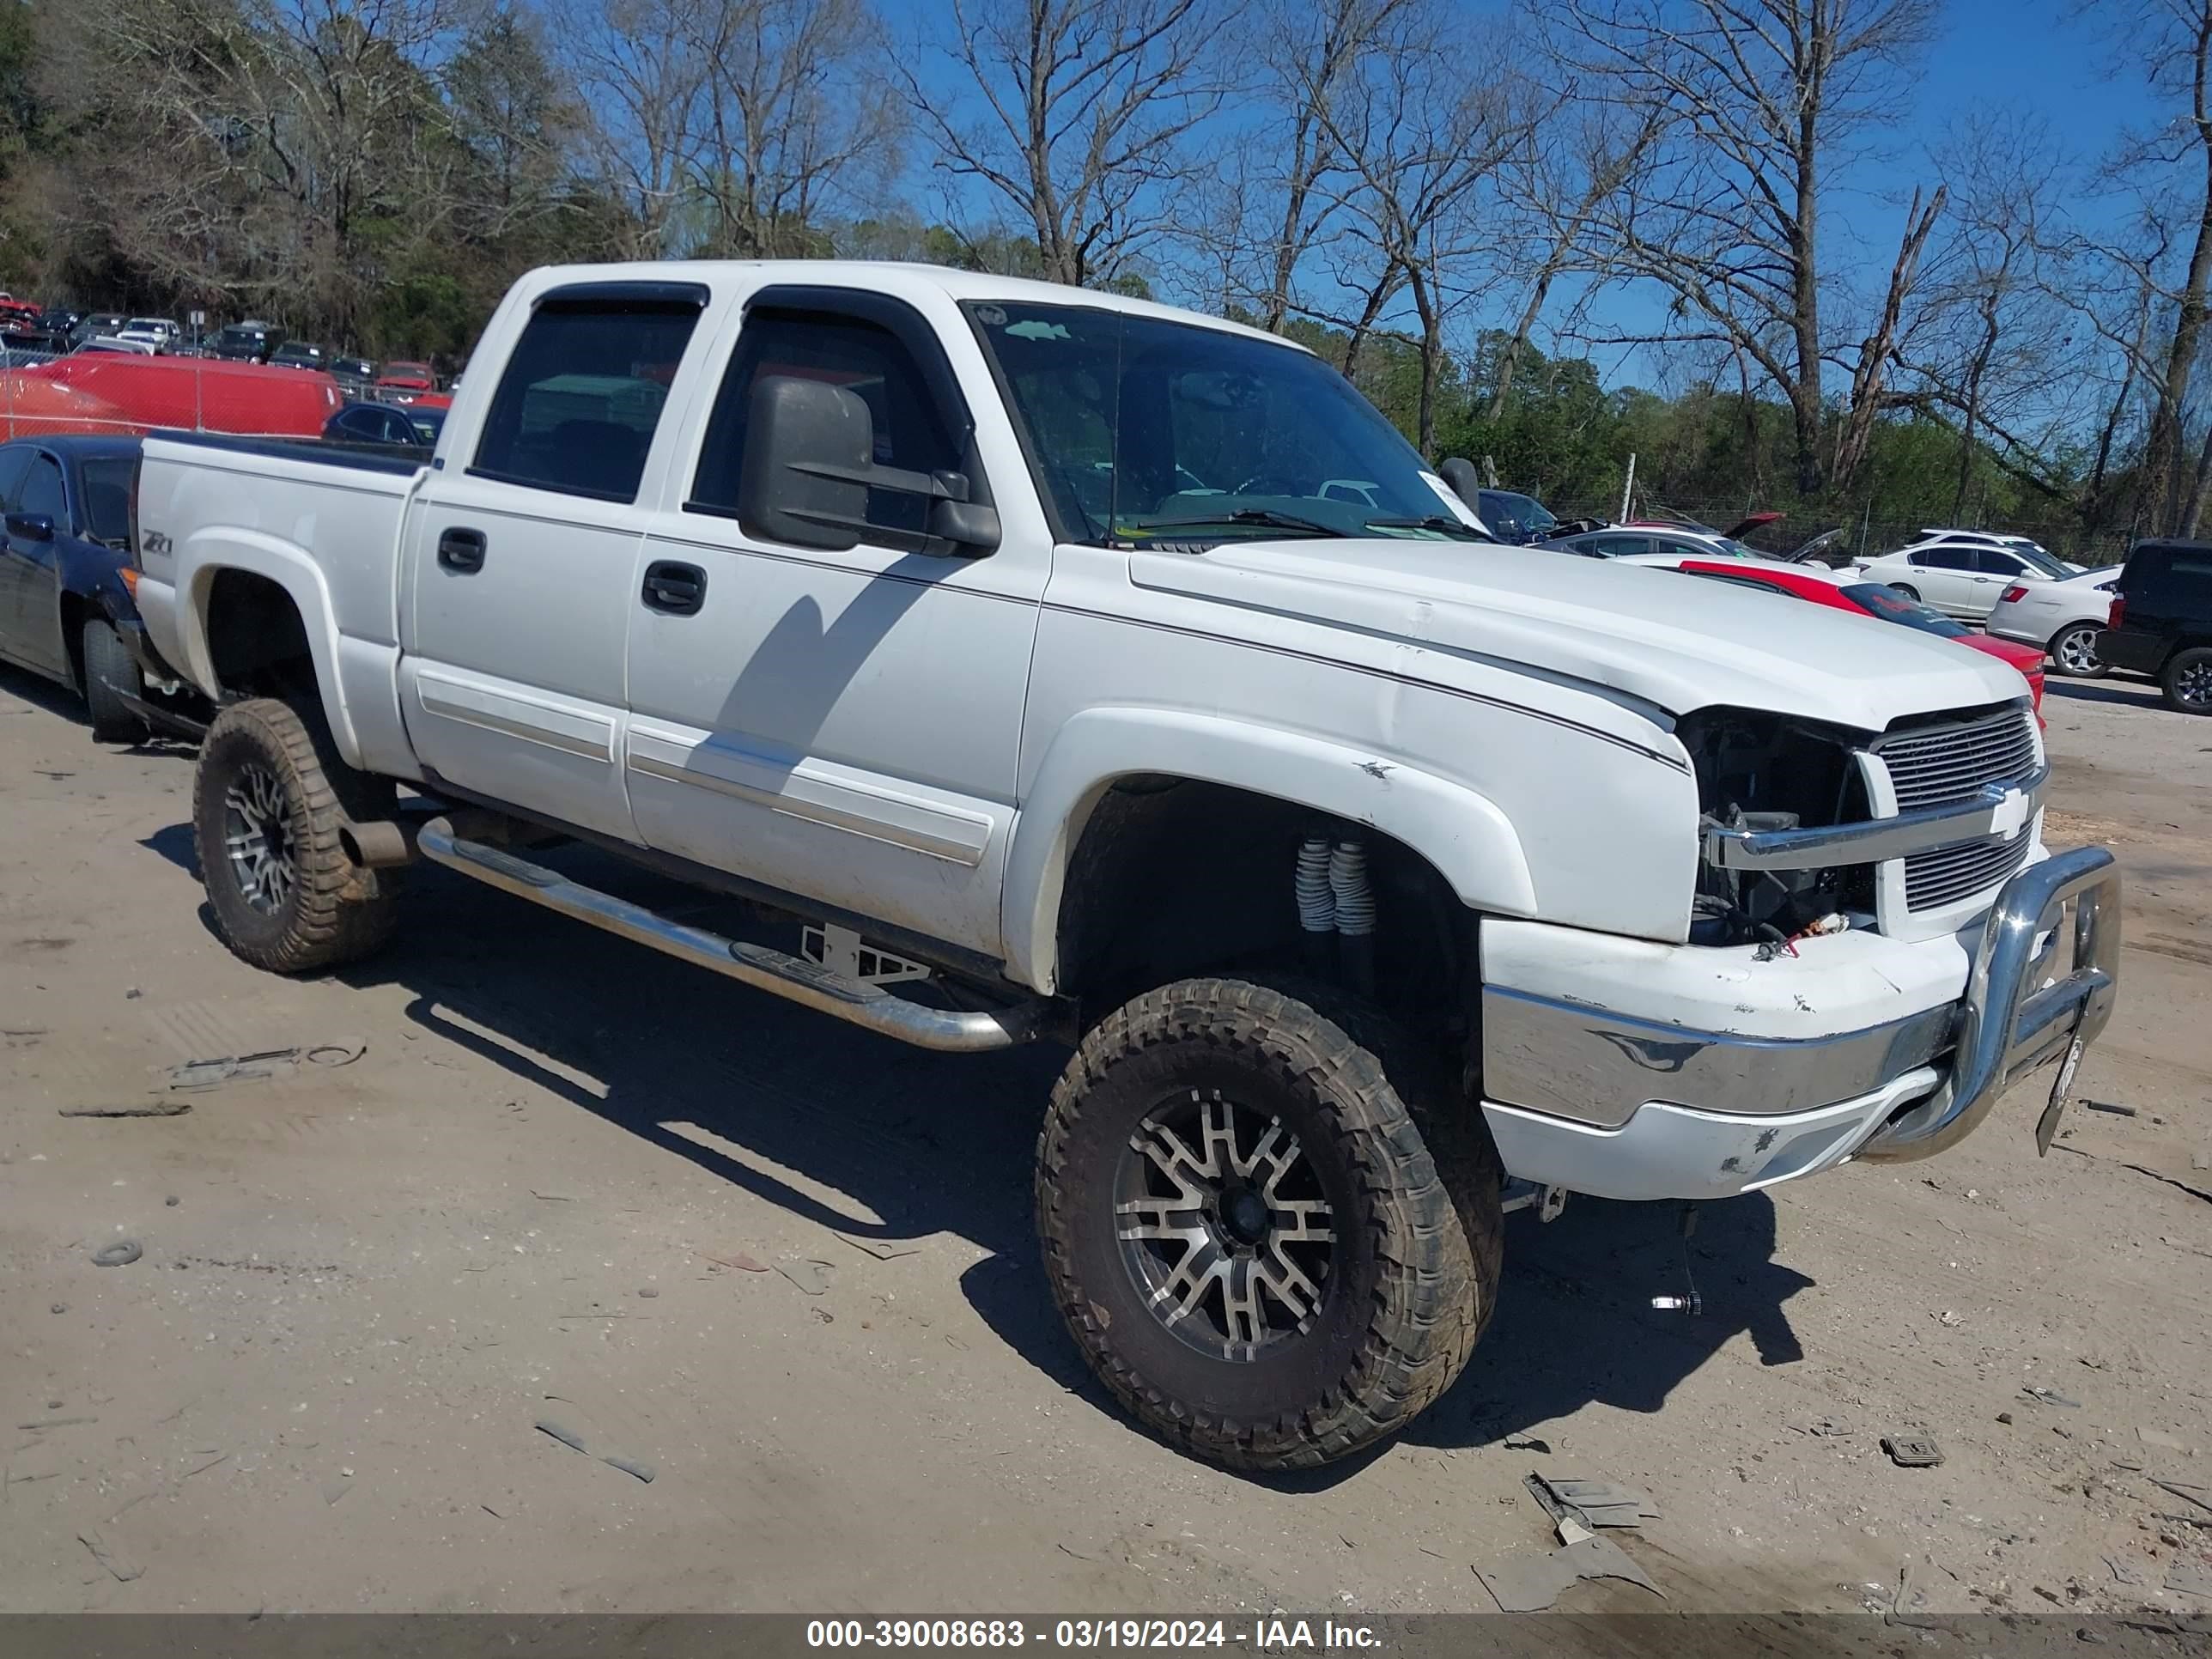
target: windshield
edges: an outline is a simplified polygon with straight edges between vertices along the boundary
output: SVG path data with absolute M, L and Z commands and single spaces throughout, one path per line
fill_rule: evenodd
M 1864 582 L 1842 587 L 1842 596 L 1875 617 L 1947 638 L 1962 636 L 1969 631 L 1961 624 L 1927 605 L 1907 598 L 1890 586 Z
M 118 547 L 127 546 L 130 536 L 129 509 L 131 483 L 137 462 L 134 457 L 119 456 L 88 459 L 82 464 L 83 504 L 88 532 L 94 539 Z
M 965 307 L 1020 420 L 1029 461 L 1067 538 L 1096 544 L 1312 536 L 1389 535 L 1488 540 L 1469 511 L 1396 431 L 1334 368 L 1303 350 L 1220 330 L 1074 306 L 987 302 Z
M 2006 544 L 2005 549 L 2045 575 L 2054 578 L 2063 578 L 2075 574 L 2072 568 L 2035 544 L 2010 542 Z
M 1511 541 L 1532 541 L 1543 538 L 1547 533 L 1556 527 L 1559 521 L 1538 500 L 1522 493 L 1500 490 L 1480 491 L 1482 514 L 1486 527 Z

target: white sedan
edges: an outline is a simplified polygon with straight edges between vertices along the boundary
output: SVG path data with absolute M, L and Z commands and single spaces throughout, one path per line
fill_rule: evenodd
M 1867 580 L 1887 583 L 1953 617 L 1975 621 L 1985 620 L 2010 587 L 2060 582 L 2075 574 L 2071 566 L 2016 540 L 2000 546 L 1995 538 L 1947 538 L 1920 543 L 1867 562 L 1862 568 Z
M 2074 678 L 2099 678 L 2109 671 L 2097 652 L 2099 635 L 2107 624 L 2113 587 L 2123 572 L 2118 565 L 2090 570 L 2055 581 L 2015 583 L 2004 590 L 1987 621 L 1988 632 L 1995 636 L 2045 647 L 2057 672 Z

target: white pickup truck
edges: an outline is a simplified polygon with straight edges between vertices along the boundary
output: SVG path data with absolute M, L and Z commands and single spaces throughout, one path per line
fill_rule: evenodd
M 229 947 L 266 969 L 310 972 L 372 950 L 393 926 L 398 867 L 418 858 L 878 1032 L 940 1049 L 986 1050 L 1039 1038 L 1073 1047 L 1041 1133 L 1036 1193 L 1047 1273 L 1075 1341 L 1137 1417 L 1192 1453 L 1249 1469 L 1318 1464 L 1397 1431 L 1456 1376 L 1493 1310 L 1504 1210 L 1580 1192 L 1623 1199 L 1709 1200 L 1865 1160 L 1922 1158 L 1967 1133 L 2028 1070 L 2076 1059 L 2111 1013 L 2118 957 L 2118 872 L 2101 848 L 2048 854 L 2039 838 L 2045 758 L 2019 676 L 1945 641 L 1694 577 L 1504 546 L 1339 374 L 1296 344 L 1221 321 L 1107 295 L 936 269 L 830 263 L 657 264 L 540 270 L 503 301 L 429 459 L 166 433 L 143 447 L 137 600 L 159 653 L 223 706 L 199 757 L 193 813 L 209 903 Z M 574 842 L 753 901 L 787 929 L 758 939 L 702 932 L 561 873 Z

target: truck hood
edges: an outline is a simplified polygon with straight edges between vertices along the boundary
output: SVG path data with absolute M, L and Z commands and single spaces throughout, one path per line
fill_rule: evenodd
M 1901 716 L 2016 700 L 2025 689 L 2013 669 L 1942 638 L 1790 597 L 1656 568 L 1631 567 L 1556 552 L 1478 544 L 1382 538 L 1226 544 L 1200 555 L 1132 553 L 1131 578 L 1139 586 L 1423 647 L 1443 658 L 1510 668 L 1642 702 L 1676 716 L 1715 705 L 1769 710 L 1877 732 Z

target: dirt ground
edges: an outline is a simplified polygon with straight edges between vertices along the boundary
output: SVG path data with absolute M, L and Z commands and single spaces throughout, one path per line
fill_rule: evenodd
M 1703 1316 L 1652 1312 L 1686 1272 L 1673 1210 L 1575 1200 L 1555 1224 L 1512 1217 L 1501 1310 L 1466 1376 L 1399 1443 L 1315 1479 L 1255 1481 L 1184 1460 L 1130 1427 L 1081 1369 L 1045 1297 L 1028 1218 L 1030 1148 L 1057 1054 L 966 1060 L 921 1054 L 714 980 L 435 872 L 414 878 L 397 947 L 341 978 L 292 983 L 250 972 L 209 933 L 191 865 L 187 750 L 101 750 L 62 696 L 0 672 L 0 1609 L 757 1610 L 938 1613 L 1488 1609 L 1473 1567 L 1552 1545 L 1524 1474 L 1601 1474 L 1645 1489 L 1663 1515 L 1624 1540 L 1678 1610 L 1851 1610 L 1885 1601 L 1906 1562 L 1932 1611 L 2212 1607 L 2162 1586 L 2178 1564 L 2212 1572 L 2212 1514 L 2149 1481 L 2212 1482 L 2206 1310 L 2212 1305 L 2212 723 L 2166 713 L 2143 687 L 2051 683 L 2056 842 L 2110 841 L 2130 878 L 2123 1002 L 2076 1094 L 2133 1114 L 2077 1109 L 2051 1157 L 2035 1158 L 2029 1089 L 1954 1153 L 1706 1206 L 1688 1252 Z M 64 1118 L 63 1109 L 149 1099 L 164 1068 L 198 1058 L 327 1044 L 323 1060 L 219 1084 L 171 1118 Z M 1656 1608 L 1644 1590 L 1613 1582 L 1576 1586 L 1565 1609 Z M 1942 1468 L 1894 1468 L 1881 1436 L 1932 1433 Z M 93 1253 L 122 1238 L 143 1246 L 135 1263 L 96 1267 Z

